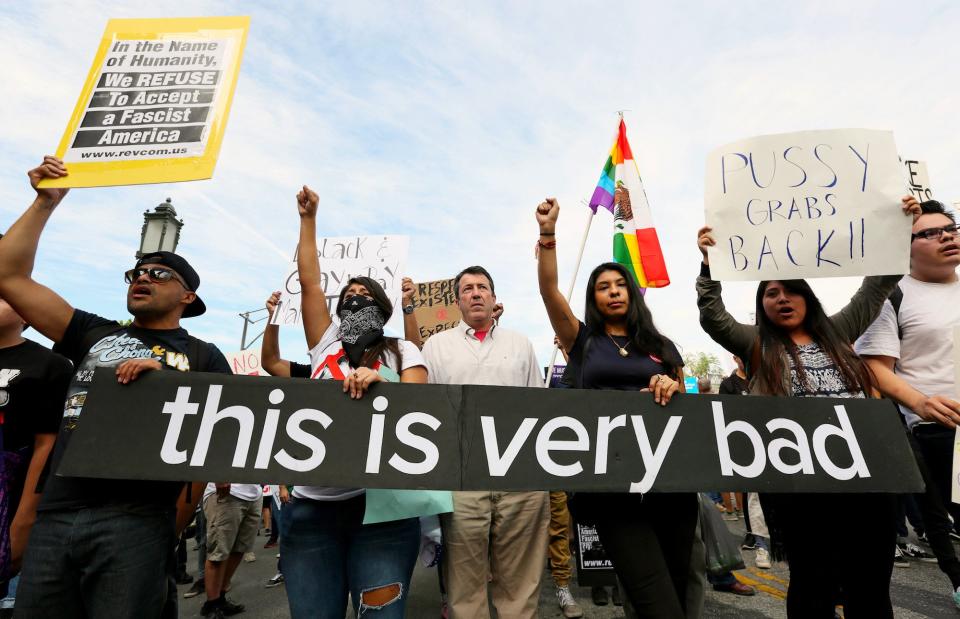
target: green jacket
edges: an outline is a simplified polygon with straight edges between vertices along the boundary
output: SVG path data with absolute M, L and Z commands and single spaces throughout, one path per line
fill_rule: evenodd
M 717 343 L 743 360 L 746 367 L 751 393 L 769 395 L 790 393 L 789 376 L 789 361 L 786 354 L 782 357 L 784 382 L 778 390 L 772 386 L 760 384 L 750 366 L 754 357 L 754 348 L 759 342 L 759 330 L 757 326 L 738 323 L 726 309 L 721 296 L 721 284 L 702 274 L 696 279 L 697 301 L 700 312 L 700 323 L 705 332 Z M 884 302 L 896 287 L 903 275 L 865 277 L 861 286 L 844 308 L 829 318 L 851 344 L 862 335 L 879 314 Z

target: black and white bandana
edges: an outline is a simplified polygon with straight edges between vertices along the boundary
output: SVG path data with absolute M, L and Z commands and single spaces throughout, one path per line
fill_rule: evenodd
M 344 301 L 340 315 L 341 320 L 338 330 L 338 336 L 350 362 L 350 366 L 355 368 L 360 366 L 365 350 L 383 336 L 383 327 L 385 323 L 385 317 L 374 301 L 362 295 L 356 295 Z

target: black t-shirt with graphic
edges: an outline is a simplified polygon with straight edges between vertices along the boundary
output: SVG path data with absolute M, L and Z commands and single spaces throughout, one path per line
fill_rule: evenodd
M 56 471 L 74 430 L 80 422 L 82 407 L 96 367 L 113 367 L 130 359 L 151 358 L 160 362 L 164 370 L 189 371 L 188 348 L 188 332 L 182 328 L 163 330 L 145 329 L 133 326 L 122 326 L 116 322 L 76 309 L 64 336 L 53 349 L 73 361 L 76 369 L 69 387 L 58 438 L 52 458 L 52 470 Z M 177 482 L 95 479 L 49 475 L 38 510 L 72 509 L 114 503 L 153 505 L 168 508 L 174 505 L 183 483 Z M 228 362 L 213 344 L 201 343 L 208 347 L 206 367 L 196 370 L 210 372 L 231 373 Z M 95 330 L 104 333 L 91 342 L 88 334 Z
M 666 373 L 661 359 L 648 352 L 634 350 L 634 344 L 627 337 L 613 336 L 600 336 L 590 333 L 584 324 L 580 322 L 580 328 L 570 355 L 581 357 L 587 338 L 591 338 L 591 343 L 586 352 L 586 357 L 582 359 L 582 386 L 586 389 L 629 390 L 637 391 L 649 387 L 649 381 L 653 375 Z M 675 367 L 682 367 L 683 361 L 678 351 L 671 341 L 667 354 Z M 628 353 L 625 357 L 620 354 L 620 347 L 624 347 Z
M 25 340 L 20 344 L 0 349 L 0 423 L 2 427 L 3 449 L 8 475 L 12 473 L 9 487 L 8 518 L 12 519 L 19 502 L 27 469 L 33 453 L 34 439 L 37 434 L 56 434 L 62 417 L 64 397 L 73 371 L 71 363 L 65 358 L 30 340 Z

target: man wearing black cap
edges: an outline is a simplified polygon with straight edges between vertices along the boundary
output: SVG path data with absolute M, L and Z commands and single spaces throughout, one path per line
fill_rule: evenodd
M 202 486 L 197 484 L 190 501 L 185 501 L 183 483 L 61 477 L 51 473 L 46 481 L 24 561 L 15 612 L 15 617 L 121 617 L 125 618 L 158 617 L 169 612 L 175 602 L 168 589 L 177 524 L 184 525 L 192 515 Z M 74 308 L 54 292 L 31 278 L 39 237 L 49 217 L 69 190 L 37 188 L 40 179 L 65 177 L 67 170 L 59 159 L 46 156 L 42 165 L 27 173 L 38 196 L 0 242 L 0 295 L 34 328 L 55 342 L 55 350 L 73 361 L 75 368 L 50 468 L 54 474 L 80 418 L 87 390 L 96 367 L 115 366 L 117 381 L 125 385 L 148 370 L 231 372 L 225 358 L 214 346 L 191 337 L 180 325 L 180 318 L 202 315 L 206 307 L 197 295 L 199 276 L 184 258 L 166 251 L 144 255 L 124 276 L 127 283 L 127 307 L 134 320 L 127 326 Z M 241 611 L 223 599 L 214 616 Z

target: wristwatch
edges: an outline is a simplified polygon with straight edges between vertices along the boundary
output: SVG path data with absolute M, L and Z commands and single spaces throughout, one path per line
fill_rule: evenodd
M 414 312 L 414 307 L 411 303 L 410 305 L 403 306 L 403 313 L 406 314 L 413 314 Z

